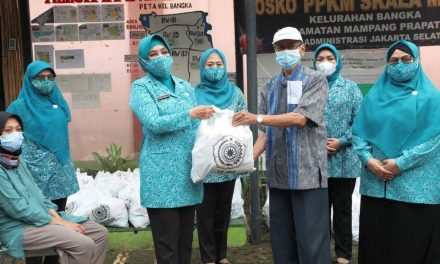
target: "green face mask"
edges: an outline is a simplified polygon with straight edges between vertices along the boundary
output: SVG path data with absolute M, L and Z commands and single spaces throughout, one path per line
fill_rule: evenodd
M 36 91 L 38 93 L 42 95 L 46 95 L 50 94 L 55 86 L 55 82 L 52 80 L 44 80 L 32 79 L 31 83 Z

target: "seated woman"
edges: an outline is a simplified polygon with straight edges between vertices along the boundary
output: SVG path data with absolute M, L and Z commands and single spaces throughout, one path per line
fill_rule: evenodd
M 0 129 L 1 133 L 0 140 L 0 240 L 6 249 L 8 254 L 17 258 L 24 258 L 24 251 L 43 250 L 54 248 L 59 255 L 61 264 L 102 264 L 105 258 L 108 232 L 105 227 L 85 219 L 67 215 L 60 216 L 56 211 L 58 207 L 43 196 L 42 192 L 34 181 L 24 162 L 20 158 L 23 136 L 22 132 L 23 126 L 21 119 L 16 115 L 5 112 L 0 112 Z

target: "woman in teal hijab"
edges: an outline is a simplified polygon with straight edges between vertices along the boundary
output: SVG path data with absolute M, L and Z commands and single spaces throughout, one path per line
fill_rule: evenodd
M 360 107 L 362 99 L 362 95 L 356 83 L 343 77 L 340 73 L 344 64 L 335 46 L 326 43 L 321 45 L 316 48 L 314 58 L 314 68 L 326 75 L 329 85 L 329 95 L 325 110 L 326 127 L 327 131 L 328 175 L 328 182 L 329 204 L 333 209 L 333 230 L 335 241 L 335 251 L 337 258 L 337 263 L 349 263 L 352 255 L 352 196 L 356 182 L 356 178 L 360 176 L 361 165 L 359 159 L 352 146 L 352 125 L 355 117 Z
M 56 74 L 51 65 L 42 61 L 36 61 L 29 64 L 25 73 L 23 80 L 22 88 L 18 97 L 8 108 L 7 111 L 19 115 L 27 129 L 24 133 L 23 152 L 22 157 L 26 162 L 29 169 L 35 181 L 42 191 L 44 195 L 55 203 L 60 211 L 64 211 L 68 195 L 78 192 L 79 188 L 77 180 L 74 166 L 70 156 L 70 152 L 68 128 L 68 124 L 71 120 L 71 116 L 68 104 L 66 102 L 55 81 Z M 57 257 L 49 257 L 45 259 L 45 264 L 57 263 Z M 28 259 L 28 263 L 41 263 L 41 260 L 33 259 Z
M 227 250 L 227 233 L 230 220 L 232 199 L 236 180 L 239 176 L 235 174 L 210 174 L 205 178 L 204 185 L 204 194 L 203 203 L 197 207 L 197 224 L 199 239 L 199 245 L 202 263 L 229 263 L 226 256 Z M 209 49 L 202 53 L 200 64 L 200 82 L 194 87 L 198 105 L 213 105 L 221 109 L 229 109 L 235 112 L 243 110 L 247 110 L 243 95 L 240 89 L 228 80 L 227 76 L 226 61 L 224 54 L 218 49 Z
M 241 90 L 228 80 L 225 55 L 220 50 L 211 48 L 202 53 L 200 61 L 200 82 L 196 85 L 195 89 L 198 105 L 213 105 L 221 109 L 228 108 L 237 97 L 237 93 L 240 94 Z
M 107 233 L 106 228 L 96 223 L 87 221 L 83 218 L 57 213 L 57 206 L 47 199 L 36 184 L 27 168 L 25 161 L 21 159 L 22 152 L 23 132 L 28 129 L 18 115 L 0 111 L 0 225 L 0 240 L 8 255 L 18 258 L 24 258 L 26 251 L 46 251 L 54 248 L 60 256 L 59 263 L 64 264 L 90 263 L 103 264 L 106 255 Z
M 411 42 L 400 40 L 391 45 L 386 55 L 387 65 L 384 72 L 366 96 L 353 126 L 354 138 L 354 146 L 364 166 L 361 176 L 361 203 L 359 253 L 359 263 L 437 263 L 440 258 L 440 176 L 438 168 L 440 161 L 440 93 L 423 71 L 418 48 Z
M 328 43 L 324 43 L 317 47 L 314 54 L 314 59 L 313 63 L 314 69 L 319 71 L 326 75 L 329 84 L 329 88 L 331 88 L 337 79 L 341 77 L 340 73 L 343 67 L 343 63 L 338 51 L 334 45 Z
M 173 61 L 170 48 L 166 41 L 158 35 L 154 34 L 140 40 L 138 56 L 140 65 L 147 75 L 137 80 L 132 84 L 130 98 L 130 107 L 136 115 L 143 128 L 143 136 L 140 157 L 141 205 L 147 208 L 150 220 L 157 261 L 158 264 L 191 264 L 191 255 L 195 209 L 196 205 L 202 202 L 203 192 L 203 186 L 192 182 L 190 175 L 191 165 L 191 153 L 195 140 L 196 131 L 198 127 L 199 119 L 209 118 L 213 112 L 212 106 L 197 106 L 194 90 L 188 82 L 176 77 L 171 74 L 171 68 Z
M 28 128 L 25 137 L 33 141 L 38 143 L 55 154 L 61 164 L 66 164 L 70 159 L 70 153 L 67 123 L 71 121 L 71 116 L 69 108 L 54 80 L 56 75 L 51 65 L 42 61 L 35 61 L 28 65 L 25 75 L 24 75 L 22 88 L 18 97 L 8 108 L 8 111 L 22 116 L 24 122 Z M 43 70 L 48 72 L 43 74 Z

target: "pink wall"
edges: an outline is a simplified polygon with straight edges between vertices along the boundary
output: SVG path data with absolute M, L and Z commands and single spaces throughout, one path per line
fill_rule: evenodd
M 233 0 L 226 0 L 219 1 L 209 0 L 209 14 L 208 19 L 209 23 L 213 25 L 213 28 L 211 32 L 213 39 L 214 48 L 218 48 L 224 52 L 227 60 L 227 68 L 228 72 L 236 72 L 235 61 L 235 44 L 234 19 Z
M 440 69 L 439 65 L 440 59 L 440 46 L 426 46 L 420 48 L 421 58 L 421 62 L 424 70 L 431 80 L 436 86 L 439 90 L 440 88 Z
M 126 72 L 127 67 L 124 61 L 124 54 L 137 54 L 137 46 L 129 44 L 129 30 L 125 29 L 125 40 L 95 41 L 53 42 L 49 43 L 43 42 L 34 43 L 34 45 L 54 45 L 55 50 L 84 49 L 85 68 L 69 69 L 55 69 L 58 75 L 67 74 L 78 74 L 111 73 L 111 92 L 100 92 L 100 107 L 91 109 L 72 109 L 72 97 L 70 93 L 65 93 L 64 96 L 71 107 L 72 115 L 72 121 L 69 127 L 72 156 L 76 160 L 92 159 L 91 152 L 95 151 L 105 153 L 105 147 L 112 143 L 122 146 L 124 155 L 129 154 L 133 157 L 134 147 L 134 124 L 133 115 L 128 106 L 130 87 L 133 80 L 141 74 L 131 74 Z M 180 12 L 203 11 L 208 13 L 208 22 L 213 25 L 213 30 L 207 33 L 213 35 L 213 43 L 215 47 L 225 51 L 227 58 L 227 67 L 230 72 L 235 72 L 233 1 L 229 0 L 218 1 L 195 0 L 189 1 L 193 7 L 182 10 L 149 10 L 140 9 L 137 2 L 124 3 L 125 7 L 125 19 L 138 19 L 140 13 L 145 14 L 154 11 L 159 14 L 168 14 Z M 44 1 L 29 1 L 31 20 L 54 5 L 50 4 L 44 4 Z M 174 1 L 148 1 L 148 3 L 172 2 Z M 63 4 L 57 6 L 67 6 Z M 67 4 L 71 6 L 76 4 Z

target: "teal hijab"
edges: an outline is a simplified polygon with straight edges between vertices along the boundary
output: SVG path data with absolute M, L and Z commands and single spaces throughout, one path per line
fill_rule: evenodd
M 327 43 L 324 43 L 317 47 L 315 51 L 314 56 L 313 66 L 316 71 L 316 60 L 319 54 L 322 50 L 329 50 L 332 52 L 336 59 L 336 70 L 332 75 L 328 76 L 327 75 L 328 84 L 329 82 L 329 87 L 330 89 L 335 81 L 336 81 L 340 74 L 341 69 L 342 71 L 343 65 L 342 60 L 335 46 L 331 44 Z
M 71 120 L 71 116 L 69 107 L 56 84 L 54 88 L 50 94 L 46 95 L 42 95 L 36 92 L 31 83 L 31 80 L 44 70 L 50 70 L 54 75 L 55 73 L 51 65 L 42 61 L 36 61 L 29 64 L 24 75 L 22 87 L 18 98 L 8 107 L 7 112 L 13 113 L 20 116 L 26 129 L 24 133 L 25 138 L 29 139 L 34 142 L 44 147 L 56 155 L 61 164 L 66 164 L 70 159 L 70 153 L 68 129 L 68 124 Z
M 366 96 L 356 117 L 353 126 L 353 130 L 354 134 L 376 145 L 387 157 L 392 158 L 398 157 L 403 151 L 411 148 L 429 140 L 440 134 L 440 93 L 424 72 L 419 62 L 417 71 L 412 78 L 404 82 L 396 82 L 391 79 L 386 69 L 374 85 Z M 394 51 L 393 47 L 402 44 L 409 48 L 415 61 L 420 60 L 419 52 L 415 44 L 407 41 L 401 40 L 391 45 L 388 51 L 386 57 L 388 61 Z
M 159 35 L 155 34 L 152 34 L 142 39 L 138 46 L 138 53 L 139 61 L 142 59 L 146 61 L 150 60 L 148 55 L 150 50 L 154 47 L 158 45 L 162 45 L 166 47 L 170 53 L 171 55 L 171 49 L 169 45 L 166 40 Z M 155 79 L 159 81 L 167 87 L 170 91 L 174 92 L 174 83 L 170 74 L 164 77 L 160 77 L 148 71 L 144 64 L 140 63 L 142 69 L 149 74 Z
M 229 81 L 227 76 L 226 61 L 224 54 L 218 49 L 211 48 L 202 53 L 200 61 L 200 81 L 195 87 L 195 92 L 198 105 L 213 105 L 221 109 L 227 108 L 231 104 L 235 97 L 237 92 L 234 84 Z M 212 53 L 217 53 L 220 57 L 224 65 L 225 74 L 221 80 L 217 82 L 213 82 L 208 80 L 204 77 L 205 65 L 207 60 Z

